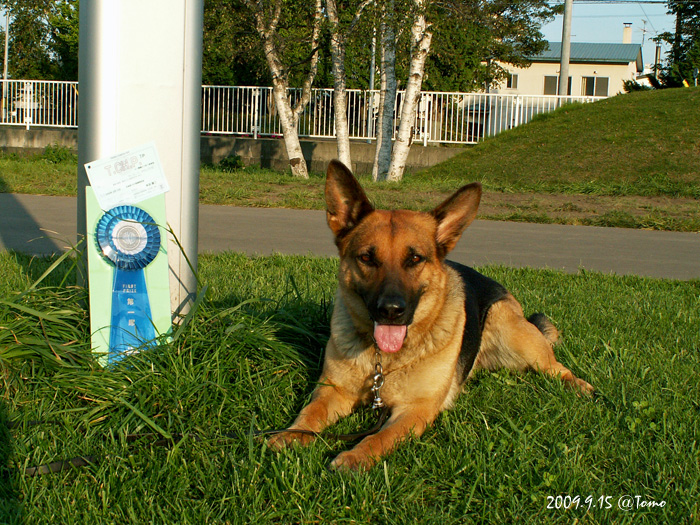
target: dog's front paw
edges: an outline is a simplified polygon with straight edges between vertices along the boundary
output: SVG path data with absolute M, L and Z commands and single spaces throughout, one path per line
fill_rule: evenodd
M 376 459 L 363 453 L 352 450 L 351 450 L 340 453 L 330 464 L 330 468 L 340 471 L 350 471 L 367 470 L 376 463 Z
M 310 433 L 297 431 L 293 429 L 287 429 L 287 430 L 277 433 L 267 440 L 268 447 L 276 450 L 280 450 L 293 444 L 297 443 L 303 446 L 310 444 L 314 440 L 316 436 Z
M 591 396 L 596 392 L 593 386 L 584 380 L 574 376 L 575 387 L 579 390 L 579 393 L 587 396 Z

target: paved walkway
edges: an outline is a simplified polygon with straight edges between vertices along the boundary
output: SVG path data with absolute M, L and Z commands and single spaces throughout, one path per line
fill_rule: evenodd
M 581 268 L 608 273 L 678 279 L 700 279 L 700 234 L 635 230 L 628 229 L 517 223 L 476 220 L 466 232 L 449 258 L 470 265 L 497 264 L 518 267 L 548 268 L 576 272 Z M 199 244 L 200 252 L 238 251 L 253 254 L 269 254 L 273 253 L 336 256 L 336 251 L 322 211 L 250 208 L 204 205 L 200 207 Z M 10 249 L 38 255 L 60 252 L 76 242 L 76 198 L 7 194 L 0 194 L 0 249 Z

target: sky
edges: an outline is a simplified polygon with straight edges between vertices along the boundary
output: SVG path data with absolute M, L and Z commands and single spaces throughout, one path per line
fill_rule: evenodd
M 573 4 L 571 38 L 571 42 L 608 43 L 622 43 L 623 24 L 627 22 L 632 23 L 632 43 L 640 44 L 644 43 L 642 53 L 644 64 L 648 65 L 654 62 L 656 44 L 652 40 L 655 36 L 666 31 L 674 32 L 675 18 L 666 14 L 667 8 L 665 4 L 628 1 L 619 1 L 615 3 L 605 3 L 599 2 L 595 5 L 590 1 L 579 2 L 574 0 Z M 542 27 L 542 31 L 547 41 L 562 42 L 563 16 L 559 15 L 551 22 Z M 662 62 L 668 50 L 668 45 L 662 44 L 661 54 Z

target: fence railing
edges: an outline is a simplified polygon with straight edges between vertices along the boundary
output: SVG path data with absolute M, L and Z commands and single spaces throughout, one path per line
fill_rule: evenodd
M 486 93 L 423 92 L 415 116 L 413 127 L 414 142 L 429 144 L 470 144 L 528 122 L 536 115 L 549 112 L 566 103 L 594 101 L 604 97 L 540 96 Z M 257 138 L 282 136 L 281 127 L 273 99 L 272 87 L 202 86 L 202 132 L 208 134 L 222 134 Z M 0 81 L 0 125 L 46 126 L 74 128 L 78 126 L 78 82 L 14 80 Z M 350 139 L 374 140 L 379 112 L 379 90 L 347 90 L 347 116 Z M 301 138 L 335 138 L 335 122 L 332 89 L 317 88 L 312 91 L 311 101 L 300 115 L 298 129 Z M 396 133 L 404 93 L 399 91 L 394 103 L 394 129 Z M 297 89 L 289 89 L 289 97 L 293 104 L 302 93 Z
M 414 142 L 464 144 L 475 143 L 487 137 L 528 122 L 537 114 L 550 112 L 565 103 L 594 101 L 605 97 L 539 96 L 486 93 L 423 92 L 417 109 L 413 126 Z M 281 136 L 282 132 L 273 99 L 272 88 L 259 87 L 203 86 L 202 131 L 206 133 L 259 137 Z M 351 139 L 374 140 L 379 110 L 379 90 L 347 90 L 347 120 Z M 335 138 L 333 99 L 333 90 L 319 88 L 312 91 L 311 101 L 300 115 L 298 127 L 299 135 L 308 138 Z M 398 130 L 399 118 L 404 91 L 398 91 L 394 106 L 394 131 Z M 302 92 L 292 88 L 288 93 L 293 104 Z
M 78 127 L 78 82 L 16 80 L 0 80 L 0 124 L 24 125 L 28 130 L 30 126 L 67 127 Z

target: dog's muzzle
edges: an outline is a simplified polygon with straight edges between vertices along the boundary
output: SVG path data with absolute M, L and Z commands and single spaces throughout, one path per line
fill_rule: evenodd
M 412 319 L 413 309 L 410 308 L 403 296 L 399 294 L 384 294 L 376 300 L 376 307 L 372 313 L 375 322 L 374 327 L 374 339 L 379 349 L 385 352 L 393 353 L 400 350 L 407 335 L 407 327 L 410 323 Z

